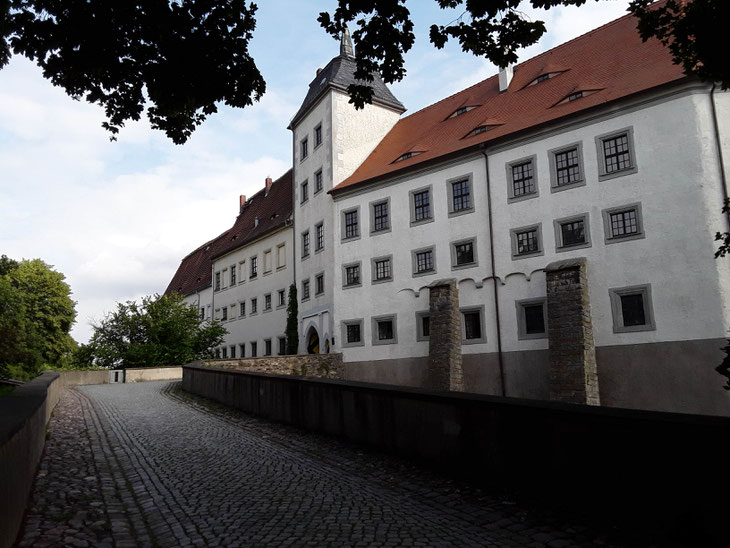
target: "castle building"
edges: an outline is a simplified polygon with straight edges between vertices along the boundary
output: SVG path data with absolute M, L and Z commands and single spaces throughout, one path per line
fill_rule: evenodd
M 277 291 L 294 282 L 298 287 L 300 352 L 342 352 L 348 379 L 416 386 L 428 386 L 436 333 L 455 328 L 460 388 L 469 392 L 541 399 L 553 398 L 612 406 L 713 414 L 730 413 L 730 401 L 714 368 L 720 361 L 730 318 L 730 269 L 727 260 L 715 260 L 714 232 L 728 230 L 728 218 L 719 211 L 728 192 L 724 159 L 730 157 L 730 95 L 684 74 L 659 41 L 641 42 L 633 16 L 626 16 L 524 62 L 408 116 L 403 106 L 376 77 L 372 105 L 357 111 L 348 101 L 347 86 L 354 81 L 355 62 L 349 36 L 343 36 L 340 54 L 318 71 L 300 108 L 292 120 L 293 169 L 243 209 L 233 229 L 186 256 L 167 291 L 179 291 L 208 314 L 228 308 L 226 352 L 254 341 L 277 341 L 283 336 L 285 316 L 273 314 L 267 323 L 247 322 L 230 312 L 242 303 Z M 272 272 L 271 282 L 242 280 L 242 267 L 276 247 L 283 242 L 285 267 Z M 434 288 L 448 285 L 458 298 L 453 325 L 443 325 L 443 315 L 434 308 Z M 268 202 L 278 215 L 250 234 L 252 214 Z

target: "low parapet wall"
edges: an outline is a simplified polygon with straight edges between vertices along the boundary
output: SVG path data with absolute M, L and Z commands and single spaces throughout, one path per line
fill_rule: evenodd
M 125 373 L 125 382 L 130 383 L 169 380 L 178 380 L 182 378 L 182 366 L 176 366 L 174 367 L 147 368 L 127 369 Z
M 183 367 L 183 389 L 262 417 L 339 437 L 426 462 L 446 472 L 483 485 L 506 486 L 553 500 L 595 507 L 595 513 L 620 514 L 621 521 L 653 519 L 668 527 L 691 528 L 691 536 L 715 534 L 725 522 L 729 478 L 722 464 L 730 453 L 730 418 L 608 408 L 457 393 L 435 393 L 420 389 L 350 382 L 278 376 L 202 367 L 192 364 Z
M 35 379 L 16 388 L 10 396 L 0 398 L 0 547 L 4 548 L 12 545 L 20 527 L 37 467 L 44 448 L 46 431 L 45 427 L 58 400 L 61 388 L 60 376 L 58 372 L 45 372 Z
M 196 365 L 236 371 L 266 373 L 282 375 L 292 375 L 319 378 L 344 379 L 344 368 L 342 354 L 334 353 L 330 354 L 314 354 L 278 356 L 269 356 L 257 358 L 221 359 L 198 361 L 193 363 Z

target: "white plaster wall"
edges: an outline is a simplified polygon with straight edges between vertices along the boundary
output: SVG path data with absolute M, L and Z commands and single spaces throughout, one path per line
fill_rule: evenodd
M 195 306 L 199 312 L 201 308 L 205 308 L 205 318 L 209 320 L 212 316 L 211 304 L 213 291 L 211 286 L 209 286 L 195 293 L 186 296 L 184 300 L 187 304 Z
M 293 229 L 289 226 L 215 260 L 213 264 L 213 272 L 227 270 L 220 291 L 211 292 L 213 310 L 228 307 L 229 311 L 229 319 L 222 323 L 228 331 L 222 346 L 236 345 L 236 355 L 240 357 L 238 344 L 246 343 L 246 355 L 250 356 L 250 343 L 256 340 L 258 348 L 258 356 L 264 356 L 264 339 L 272 338 L 272 354 L 278 355 L 278 346 L 277 337 L 284 336 L 286 325 L 286 305 L 278 306 L 278 291 L 284 289 L 288 303 L 289 286 L 294 281 L 293 268 Z M 277 267 L 277 246 L 285 244 L 286 265 Z M 252 256 L 258 256 L 258 275 L 255 279 L 250 278 L 250 260 Z M 263 254 L 270 249 L 272 253 L 271 272 L 265 272 Z M 230 267 L 235 264 L 238 270 L 237 282 L 234 286 L 230 286 Z M 264 311 L 265 297 L 269 292 L 272 296 L 272 310 Z M 239 303 L 246 300 L 246 317 L 239 316 Z M 251 298 L 257 298 L 257 314 L 251 314 Z M 230 305 L 234 305 L 234 311 L 230 309 Z M 215 273 L 212 282 L 215 284 Z M 243 267 L 240 263 L 245 260 Z

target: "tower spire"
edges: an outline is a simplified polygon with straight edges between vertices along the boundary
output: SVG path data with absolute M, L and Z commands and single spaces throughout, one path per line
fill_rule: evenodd
M 340 57 L 354 58 L 354 50 L 349 30 L 346 26 L 344 30 L 341 37 L 340 52 Z

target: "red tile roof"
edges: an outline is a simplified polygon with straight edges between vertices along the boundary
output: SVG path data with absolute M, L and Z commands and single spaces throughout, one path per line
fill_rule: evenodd
M 673 64 L 670 53 L 658 40 L 642 41 L 636 29 L 636 19 L 631 15 L 627 15 L 517 65 L 508 90 L 500 94 L 498 79 L 496 75 L 400 120 L 354 173 L 331 191 L 335 193 L 351 187 L 382 178 L 438 158 L 494 141 L 543 124 L 644 91 L 686 78 L 680 66 Z M 572 92 L 599 90 L 585 97 L 568 103 L 557 104 Z M 529 86 L 539 75 L 560 72 L 552 78 Z M 459 107 L 480 105 L 461 115 L 449 118 Z M 423 151 L 411 158 L 394 163 L 401 155 L 412 150 Z M 468 136 L 474 129 L 482 125 L 495 126 L 480 134 Z
M 245 245 L 285 225 L 292 215 L 292 169 L 273 182 L 267 194 L 265 187 L 246 202 L 242 211 L 236 219 L 233 227 L 212 240 L 204 244 L 184 258 L 164 294 L 175 292 L 188 295 L 208 287 L 212 284 L 211 261 Z

